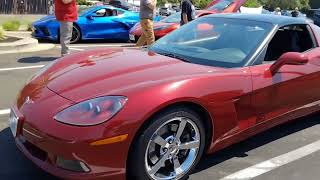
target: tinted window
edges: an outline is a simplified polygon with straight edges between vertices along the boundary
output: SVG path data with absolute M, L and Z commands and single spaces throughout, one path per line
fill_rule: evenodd
M 166 18 L 165 17 L 162 21 L 161 19 L 162 22 L 171 23 L 180 23 L 181 19 L 181 12 L 177 12 L 177 13 L 171 15 Z M 199 11 L 197 11 L 196 14 L 197 16 L 199 13 Z
M 255 51 L 260 44 L 271 30 L 273 25 L 266 23 L 245 20 L 205 17 L 194 21 L 182 27 L 157 41 L 151 48 L 151 50 L 159 54 L 175 57 L 178 59 L 190 61 L 191 63 L 222 67 L 241 67 L 245 65 L 247 61 Z
M 222 11 L 229 7 L 234 1 L 235 0 L 221 0 L 221 1 L 214 5 L 208 8 L 208 10 L 215 10 Z
M 309 27 L 305 25 L 291 25 L 293 26 L 289 26 L 281 27 L 274 36 L 268 46 L 268 47 L 264 61 L 274 61 L 280 58 L 281 55 L 288 52 L 304 52 L 309 50 L 315 47 L 315 45 L 313 41 L 314 37 L 310 35 Z

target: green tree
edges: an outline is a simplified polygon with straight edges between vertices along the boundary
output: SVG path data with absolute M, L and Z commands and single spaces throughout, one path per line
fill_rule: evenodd
M 203 9 L 206 8 L 208 4 L 212 2 L 212 0 L 193 0 L 194 3 L 196 7 L 201 8 L 199 9 Z
M 273 9 L 277 7 L 280 7 L 282 9 L 293 9 L 297 7 L 300 9 L 302 9 L 306 10 L 310 8 L 309 4 L 309 0 L 260 0 L 262 4 L 263 4 L 268 8 Z
M 261 7 L 261 2 L 260 4 L 259 0 L 247 0 L 243 6 L 251 8 L 254 8 Z

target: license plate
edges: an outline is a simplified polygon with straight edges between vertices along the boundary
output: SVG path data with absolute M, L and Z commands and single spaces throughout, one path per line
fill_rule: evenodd
M 11 109 L 10 113 L 9 122 L 9 126 L 14 137 L 16 137 L 17 133 L 17 131 L 19 119 L 13 110 Z
M 135 36 L 131 34 L 129 34 L 129 38 L 131 41 L 135 41 Z

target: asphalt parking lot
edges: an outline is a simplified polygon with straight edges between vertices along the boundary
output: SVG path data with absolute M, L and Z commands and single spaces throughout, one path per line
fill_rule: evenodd
M 278 180 L 320 180 L 320 114 L 316 114 L 311 116 L 281 125 L 221 151 L 204 157 L 194 173 L 190 175 L 190 179 L 195 180 L 237 179 Z M 0 142 L 0 180 L 19 180 L 24 179 L 28 180 L 39 179 L 57 179 L 41 170 L 24 157 L 15 146 L 12 135 L 7 123 L 8 115 L 8 109 L 15 98 L 19 90 L 30 76 L 42 67 L 58 57 L 60 49 L 57 46 L 51 50 L 38 52 L 18 54 L 6 54 L 0 56 Z M 124 45 L 128 44 L 106 43 L 101 43 L 97 44 L 78 44 L 71 47 L 72 52 L 76 52 L 99 47 L 111 47 Z

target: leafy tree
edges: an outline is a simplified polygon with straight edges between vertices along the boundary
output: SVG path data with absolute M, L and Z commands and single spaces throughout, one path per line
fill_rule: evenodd
M 193 0 L 194 3 L 196 7 L 201 8 L 199 9 L 203 9 L 206 8 L 208 4 L 212 2 L 212 0 Z
M 85 0 L 76 0 L 77 5 L 89 5 L 91 3 L 89 3 Z
M 247 0 L 243 6 L 251 8 L 254 8 L 261 7 L 261 4 L 259 0 Z
M 306 10 L 310 8 L 309 4 L 309 0 L 262 0 L 265 7 L 270 8 L 268 9 L 273 9 L 277 7 L 280 7 L 282 9 L 293 9 L 297 7 L 300 9 L 304 9 Z

